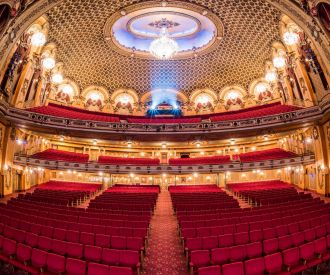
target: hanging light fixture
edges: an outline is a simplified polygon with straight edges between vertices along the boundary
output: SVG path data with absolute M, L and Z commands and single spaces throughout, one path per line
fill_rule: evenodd
M 150 53 L 155 57 L 159 59 L 166 60 L 171 58 L 178 52 L 179 48 L 177 42 L 173 39 L 169 37 L 168 30 L 166 26 L 162 28 L 160 35 L 160 37 L 151 42 L 149 49 Z

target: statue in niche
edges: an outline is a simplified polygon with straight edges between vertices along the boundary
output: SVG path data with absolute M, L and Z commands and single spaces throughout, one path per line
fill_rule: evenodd
M 2 91 L 7 98 L 11 96 L 15 90 L 18 82 L 19 78 L 24 66 L 28 60 L 31 48 L 30 42 L 31 38 L 31 35 L 27 33 L 24 33 L 21 38 L 17 48 L 10 61 L 0 86 Z
M 40 82 L 42 79 L 42 69 L 41 62 L 39 57 L 37 57 L 35 58 L 34 67 L 34 71 L 29 85 L 28 90 L 25 97 L 25 101 L 29 101 L 34 99 Z
M 231 106 L 236 106 L 238 105 L 243 108 L 244 107 L 244 103 L 242 99 L 238 96 L 234 97 L 231 97 L 227 98 L 225 105 L 225 107 L 227 110 L 230 109 Z

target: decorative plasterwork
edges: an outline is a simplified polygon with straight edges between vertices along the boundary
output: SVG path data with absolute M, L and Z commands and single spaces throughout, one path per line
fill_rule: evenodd
M 253 79 L 258 78 L 264 74 L 264 62 L 271 57 L 270 43 L 278 38 L 278 20 L 280 13 L 265 1 L 256 0 L 239 1 L 233 0 L 215 1 L 195 1 L 193 2 L 204 7 L 220 17 L 225 27 L 225 34 L 218 47 L 211 53 L 195 58 L 167 61 L 146 60 L 124 56 L 111 49 L 103 35 L 104 24 L 111 15 L 122 10 L 131 5 L 132 1 L 120 1 L 114 0 L 106 2 L 97 0 L 90 5 L 74 0 L 65 0 L 48 12 L 50 31 L 50 40 L 55 42 L 58 47 L 57 59 L 65 64 L 65 75 L 75 80 L 81 89 L 93 84 L 106 87 L 111 91 L 124 87 L 129 87 L 136 90 L 140 97 L 144 92 L 159 88 L 174 88 L 181 91 L 187 95 L 196 88 L 208 87 L 218 92 L 225 86 L 237 83 L 246 88 Z
M 159 36 L 162 26 L 167 29 L 170 37 L 176 40 L 179 46 L 179 51 L 172 59 L 194 58 L 194 57 L 206 54 L 216 49 L 219 45 L 224 33 L 222 22 L 217 15 L 201 6 L 191 3 L 180 1 L 163 2 L 155 1 L 148 1 L 135 4 L 118 11 L 110 16 L 105 25 L 104 30 L 104 37 L 112 49 L 123 55 L 136 58 L 155 59 L 155 57 L 149 53 L 149 47 L 152 41 Z

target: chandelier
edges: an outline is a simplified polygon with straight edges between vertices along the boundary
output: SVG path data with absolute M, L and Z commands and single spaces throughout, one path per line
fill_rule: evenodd
M 163 27 L 160 34 L 160 37 L 152 41 L 149 48 L 150 53 L 155 57 L 159 59 L 166 60 L 171 58 L 178 52 L 179 48 L 179 47 L 177 43 L 174 39 L 170 38 L 168 32 L 167 27 Z

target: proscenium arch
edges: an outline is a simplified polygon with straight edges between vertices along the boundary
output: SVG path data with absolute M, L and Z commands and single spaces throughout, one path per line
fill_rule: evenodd
M 324 62 L 324 68 L 328 75 L 330 74 L 330 52 L 329 41 L 326 35 L 321 31 L 323 27 L 315 23 L 316 22 L 311 16 L 307 14 L 300 8 L 296 2 L 288 0 L 264 0 L 281 12 L 291 18 L 306 34 L 310 38 L 318 53 Z M 51 1 L 47 0 L 40 0 L 33 3 L 14 20 L 9 25 L 5 31 L 6 35 L 1 38 L 0 45 L 0 49 L 4 50 L 0 62 L 0 68 L 3 67 L 12 48 L 23 33 L 36 20 L 49 10 L 51 9 L 63 1 L 64 0 L 55 0 Z M 0 4 L 6 1 L 0 0 Z M 329 2 L 327 0 L 322 2 Z

